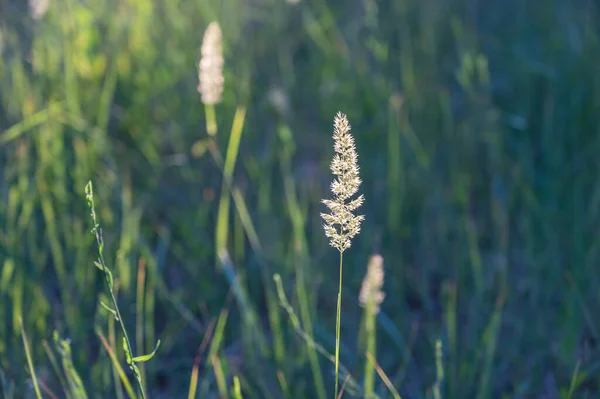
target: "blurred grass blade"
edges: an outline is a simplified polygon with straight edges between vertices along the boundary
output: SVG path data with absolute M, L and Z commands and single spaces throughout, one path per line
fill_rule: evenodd
M 7 399 L 11 399 L 15 398 L 14 394 L 15 388 L 14 389 L 14 384 L 10 384 L 7 380 L 3 370 L 1 366 L 0 368 L 0 384 L 2 389 L 3 397 L 3 398 Z
M 225 328 L 227 321 L 229 313 L 229 309 L 225 307 L 221 311 L 216 325 L 215 330 L 212 341 L 210 346 L 208 355 L 208 359 L 212 359 L 215 354 L 219 351 L 224 337 Z
M 100 330 L 96 330 L 96 333 L 100 339 L 112 362 L 114 368 L 117 372 L 125 389 L 129 395 L 130 399 L 137 399 L 137 397 L 132 386 L 118 360 L 115 354 L 112 350 L 108 342 Z
M 16 139 L 33 128 L 47 122 L 59 114 L 62 110 L 60 103 L 51 103 L 48 107 L 29 116 L 20 122 L 12 126 L 0 134 L 0 144 L 5 144 Z
M 283 394 L 284 399 L 288 399 L 292 397 L 291 396 L 289 390 L 289 386 L 285 377 L 285 376 L 281 370 L 278 370 L 277 373 L 278 380 Z
M 227 248 L 227 244 L 229 228 L 230 194 L 227 186 L 232 180 L 234 170 L 237 157 L 243 129 L 246 111 L 245 107 L 238 107 L 235 114 L 233 122 L 223 171 L 224 175 L 224 182 L 222 186 L 217 218 L 216 233 L 216 247 L 217 253 L 221 250 Z
M 236 374 L 236 376 L 234 376 L 234 399 L 243 399 L 242 393 L 241 392 L 241 388 L 239 378 Z
M 60 338 L 56 330 L 53 335 L 53 339 L 57 350 L 61 357 L 63 370 L 71 393 L 74 399 L 87 399 L 88 397 L 81 378 L 76 370 L 72 360 L 70 343 L 68 340 L 64 340 Z
M 484 359 L 481 371 L 481 376 L 477 398 L 485 398 L 489 397 L 489 383 L 492 376 L 493 362 L 496 350 L 500 324 L 502 317 L 502 313 L 504 301 L 504 294 L 502 291 L 497 298 L 494 311 L 483 336 L 482 343 L 484 346 Z
M 264 352 L 268 346 L 263 333 L 261 330 L 259 322 L 259 318 L 254 306 L 249 299 L 246 288 L 241 284 L 240 277 L 236 272 L 235 267 L 227 250 L 223 249 L 218 254 L 219 262 L 222 268 L 238 304 L 242 317 L 249 332 L 253 334 L 253 338 L 256 339 L 259 349 L 259 350 Z
M 196 396 L 196 392 L 198 384 L 199 367 L 201 361 L 201 357 L 212 336 L 216 324 L 216 320 L 214 317 L 209 324 L 205 332 L 204 336 L 197 353 L 192 369 L 190 380 L 190 385 L 188 391 L 188 399 L 194 399 Z
M 582 382 L 579 378 L 579 371 L 581 364 L 581 358 L 579 358 L 576 365 L 572 376 L 570 385 L 569 390 L 567 395 L 567 399 L 572 399 L 575 392 L 577 388 L 581 383 Z
M 188 399 L 195 399 L 198 384 L 199 370 L 199 360 L 197 363 L 195 360 L 193 367 L 192 366 L 192 371 L 190 379 L 190 383 L 188 391 Z M 198 361 L 199 357 L 197 357 Z
M 306 215 L 299 206 L 297 196 L 295 183 L 291 168 L 291 160 L 294 150 L 294 144 L 290 127 L 282 123 L 279 127 L 279 135 L 284 145 L 284 151 L 281 157 L 281 166 L 284 183 L 284 193 L 289 216 L 292 223 L 295 254 L 296 288 L 300 310 L 300 316 L 306 332 L 308 336 L 313 337 L 313 328 L 309 298 L 306 289 L 306 282 L 304 270 L 307 265 L 306 259 L 308 259 L 306 233 L 305 234 Z M 315 348 L 309 345 L 307 349 L 318 398 L 325 399 L 326 395 L 324 381 Z
M 37 377 L 35 372 L 27 338 L 23 325 L 21 317 L 19 317 L 19 322 L 21 333 L 23 343 L 27 360 L 28 366 L 31 376 L 33 384 L 37 399 L 42 399 L 42 397 L 38 383 Z
M 221 399 L 228 399 L 227 387 L 223 370 L 221 366 L 221 362 L 219 356 L 213 355 L 211 361 L 213 368 L 217 384 Z
M 66 399 L 71 399 L 71 393 L 68 387 L 65 379 L 58 364 L 58 362 L 50 346 L 45 339 L 42 344 L 47 355 L 50 361 L 52 368 L 56 375 L 63 390 Z
M 384 371 L 379 365 L 370 353 L 364 352 L 367 358 L 373 365 L 378 374 L 392 395 L 394 399 L 401 399 L 401 397 L 393 385 Z

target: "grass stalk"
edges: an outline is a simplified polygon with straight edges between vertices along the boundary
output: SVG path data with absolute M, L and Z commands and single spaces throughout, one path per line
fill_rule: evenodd
M 360 225 L 365 216 L 360 215 L 356 216 L 352 213 L 364 203 L 364 197 L 361 193 L 355 200 L 350 200 L 358 191 L 361 181 L 359 175 L 358 156 L 356 152 L 354 138 L 350 133 L 351 127 L 345 114 L 338 112 L 334 119 L 334 130 L 333 134 L 335 155 L 331 163 L 331 172 L 336 177 L 331 186 L 333 200 L 322 200 L 332 213 L 321 215 L 325 222 L 323 226 L 326 235 L 330 240 L 330 245 L 338 249 L 340 254 L 339 275 L 339 285 L 337 305 L 336 330 L 335 375 L 335 398 L 338 398 L 339 372 L 339 356 L 341 321 L 341 308 L 343 273 L 343 250 L 350 248 L 352 238 L 360 232 Z
M 376 351 L 376 313 L 374 307 L 374 301 L 371 299 L 366 311 L 366 318 L 365 322 L 366 326 L 367 344 L 367 352 L 375 357 Z M 372 397 L 374 392 L 374 378 L 375 370 L 371 362 L 366 361 L 364 375 L 364 383 L 365 397 L 368 399 Z
M 212 137 L 216 136 L 218 129 L 216 119 L 216 115 L 215 108 L 213 104 L 205 104 L 204 109 L 205 107 L 206 125 L 206 129 L 209 136 Z
M 136 350 L 138 354 L 144 352 L 144 312 L 145 292 L 146 270 L 144 261 L 141 258 L 138 264 L 138 270 L 136 292 Z M 146 377 L 145 368 L 142 363 L 139 367 L 142 383 Z M 146 388 L 145 383 L 143 388 Z
M 120 312 L 114 291 L 114 284 L 112 274 L 106 265 L 103 253 L 104 243 L 102 236 L 102 232 L 98 223 L 95 210 L 92 181 L 89 181 L 85 188 L 86 197 L 91 213 L 93 224 L 92 232 L 95 236 L 98 247 L 98 261 L 94 263 L 99 269 L 103 271 L 105 284 L 111 301 L 112 307 L 102 304 L 107 310 L 109 310 L 118 322 L 123 335 L 123 345 L 126 355 L 127 363 L 133 371 L 135 375 L 139 391 L 142 399 L 146 398 L 144 387 L 140 371 L 136 364 L 150 360 L 154 355 L 160 344 L 160 340 L 158 340 L 154 351 L 148 355 L 133 357 L 133 347 L 130 340 Z
M 436 381 L 433 388 L 433 393 L 434 399 L 442 399 L 441 392 L 441 386 L 444 379 L 443 357 L 443 353 L 442 342 L 438 339 L 436 342 L 436 355 L 435 353 L 436 359 Z
M 342 291 L 343 269 L 343 251 L 340 251 L 339 278 L 339 288 L 337 302 L 336 332 L 336 338 L 335 361 L 335 394 L 334 398 L 338 397 L 339 371 L 339 353 L 340 343 L 341 321 L 341 305 Z
M 367 342 L 367 352 L 372 356 L 376 356 L 376 317 L 380 310 L 380 306 L 386 294 L 382 291 L 384 281 L 383 258 L 380 254 L 374 254 L 369 260 L 367 268 L 367 272 L 363 280 L 359 296 L 359 302 L 361 306 L 365 308 L 365 326 Z M 375 398 L 374 389 L 374 375 L 375 371 L 372 363 L 366 360 L 364 375 L 365 398 Z
M 113 351 L 117 350 L 116 349 L 116 336 L 115 319 L 109 316 L 108 321 L 108 334 L 109 334 L 108 338 L 109 344 Z M 122 399 L 124 398 L 122 385 L 121 382 L 118 370 L 114 367 L 112 367 L 114 383 L 115 385 L 115 391 L 116 399 Z

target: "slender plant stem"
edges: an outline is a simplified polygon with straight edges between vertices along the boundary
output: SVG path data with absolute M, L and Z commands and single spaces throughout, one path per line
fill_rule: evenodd
M 335 363 L 335 398 L 337 399 L 338 395 L 339 369 L 339 357 L 340 341 L 341 309 L 342 287 L 342 282 L 343 260 L 343 253 L 344 252 L 340 251 L 339 279 L 339 287 L 337 305 L 336 331 L 336 340 Z
M 213 104 L 205 104 L 206 129 L 209 136 L 214 137 L 217 133 L 217 129 L 216 116 L 215 109 Z
M 376 355 L 376 314 L 375 303 L 371 297 L 367 306 L 366 317 L 367 348 L 367 352 L 371 354 L 374 358 Z M 365 398 L 369 399 L 373 397 L 374 389 L 374 373 L 375 371 L 373 365 L 368 361 L 366 361 L 365 366 L 364 386 L 365 394 Z
M 126 347 L 128 364 L 133 369 L 142 399 L 146 399 L 145 393 L 142 382 L 139 370 L 133 360 L 133 347 L 128 336 L 117 302 L 113 289 L 113 281 L 111 273 L 106 265 L 103 254 L 103 249 L 104 245 L 101 230 L 97 221 L 94 202 L 92 185 L 90 181 L 86 187 L 86 194 L 89 205 L 94 226 L 93 231 L 95 235 L 98 246 L 98 261 L 104 273 L 104 280 L 112 302 L 114 315 L 119 323 L 124 339 Z
M 132 359 L 133 357 L 133 348 L 129 338 L 122 318 L 120 312 L 115 295 L 111 286 L 109 274 L 105 272 L 109 269 L 107 269 L 102 252 L 99 252 L 99 259 L 100 263 L 104 269 L 105 281 L 114 309 L 117 318 L 127 346 L 127 349 Z M 132 360 L 130 366 L 135 367 L 135 373 L 136 379 L 138 386 L 142 399 L 146 398 L 144 389 L 141 377 L 136 367 Z M 97 239 L 101 239 L 98 232 L 96 232 Z

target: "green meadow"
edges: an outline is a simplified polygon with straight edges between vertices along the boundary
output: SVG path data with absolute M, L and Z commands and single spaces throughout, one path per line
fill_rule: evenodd
M 369 398 L 438 399 L 561 399 L 598 398 L 600 393 L 600 4 L 590 0 L 294 0 L 0 0 L 0 397 L 10 399 L 156 398 L 295 399 Z M 211 21 L 221 26 L 222 74 L 212 81 L 220 92 L 213 104 L 199 79 L 203 37 Z M 347 116 L 355 146 L 341 145 L 333 130 L 344 130 L 338 111 Z M 348 248 L 335 241 L 332 224 L 353 238 Z M 336 177 L 352 187 L 347 192 L 332 183 Z M 363 194 L 362 207 L 343 204 Z

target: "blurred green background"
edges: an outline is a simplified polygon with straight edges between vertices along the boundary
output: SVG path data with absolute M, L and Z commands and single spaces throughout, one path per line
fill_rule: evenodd
M 347 114 L 356 139 L 365 198 L 363 230 L 345 254 L 341 360 L 358 385 L 343 397 L 360 397 L 365 349 L 363 319 L 357 296 L 370 254 L 381 253 L 385 260 L 385 300 L 377 320 L 378 362 L 403 398 L 430 398 L 437 379 L 435 341 L 443 342 L 441 393 L 444 398 L 595 398 L 600 392 L 598 329 L 600 233 L 600 5 L 593 0 L 350 0 L 50 0 L 46 13 L 32 14 L 26 1 L 0 0 L 0 381 L 5 397 L 30 398 L 33 392 L 18 321 L 21 316 L 44 397 L 66 397 L 57 372 L 79 376 L 90 398 L 127 398 L 106 348 L 126 364 L 115 324 L 98 300 L 106 301 L 101 273 L 93 265 L 96 249 L 83 187 L 93 180 L 107 261 L 115 276 L 122 313 L 138 353 L 150 352 L 159 337 L 163 345 L 142 370 L 150 398 L 185 398 L 195 377 L 198 398 L 224 397 L 237 375 L 245 398 L 320 398 L 333 396 L 333 365 L 297 334 L 279 300 L 272 275 L 279 272 L 287 296 L 305 332 L 330 353 L 334 349 L 338 274 L 337 251 L 329 246 L 321 227 L 322 198 L 329 198 L 332 122 L 337 110 Z M 207 139 L 204 108 L 197 90 L 197 63 L 204 28 L 216 19 L 224 33 L 225 71 L 224 101 L 216 106 L 219 131 L 214 142 Z M 232 181 L 232 203 L 216 153 L 227 154 L 235 114 L 245 113 Z M 224 234 L 230 259 L 217 257 L 216 234 Z M 380 398 L 392 397 L 379 378 L 375 388 Z

